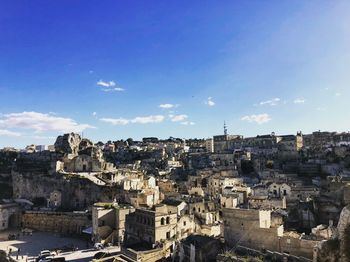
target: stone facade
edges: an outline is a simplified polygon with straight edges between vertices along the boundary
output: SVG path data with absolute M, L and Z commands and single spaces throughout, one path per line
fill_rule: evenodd
M 129 243 L 136 242 L 143 242 L 147 243 L 152 246 L 162 241 L 166 241 L 175 238 L 176 233 L 177 219 L 177 212 L 172 212 L 168 209 L 166 205 L 158 205 L 153 208 L 153 210 L 137 208 L 135 212 L 128 215 L 127 218 L 126 236 Z
M 7 204 L 0 204 L 0 231 L 5 230 L 9 228 L 14 228 L 19 226 L 20 224 L 20 211 L 19 206 L 15 203 L 9 203 Z
M 94 242 L 98 243 L 97 242 L 105 244 L 107 243 L 111 243 L 115 244 L 124 240 L 125 226 L 126 216 L 136 210 L 132 206 L 128 206 L 122 205 L 120 206 L 116 203 L 95 203 L 92 209 L 92 216 L 93 238 Z
M 54 232 L 64 234 L 78 235 L 82 233 L 83 230 L 91 226 L 91 221 L 87 213 L 83 212 L 56 212 L 34 211 L 26 211 L 22 216 L 22 226 L 24 227 L 42 231 L 50 232 Z

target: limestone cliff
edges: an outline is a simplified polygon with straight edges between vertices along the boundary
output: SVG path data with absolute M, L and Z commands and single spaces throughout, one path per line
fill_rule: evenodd
M 349 250 L 349 241 L 350 235 L 349 237 L 350 221 L 350 205 L 344 207 L 340 215 L 339 221 L 337 226 L 340 242 L 340 247 L 341 257 L 340 261 L 342 262 L 349 261 L 350 257 Z
M 27 199 L 32 201 L 36 198 L 43 198 L 48 199 L 53 191 L 57 190 L 62 192 L 62 208 L 67 209 L 73 209 L 78 210 L 87 208 L 94 203 L 97 202 L 111 201 L 115 198 L 119 199 L 120 193 L 117 188 L 110 186 L 103 186 L 97 185 L 87 179 L 77 176 L 73 176 L 56 173 L 50 175 L 42 173 L 17 172 L 13 171 L 12 175 L 14 183 L 13 185 L 14 197 Z
M 65 134 L 62 136 L 58 136 L 54 145 L 55 147 L 56 152 L 71 154 L 78 154 L 80 142 L 81 142 L 81 138 L 79 134 L 73 133 L 67 133 L 69 134 Z

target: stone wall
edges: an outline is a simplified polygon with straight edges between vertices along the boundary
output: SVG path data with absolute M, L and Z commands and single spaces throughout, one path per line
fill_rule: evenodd
M 97 202 L 110 202 L 115 198 L 119 200 L 120 193 L 117 188 L 97 185 L 87 179 L 72 175 L 65 175 L 56 173 L 52 175 L 50 175 L 39 173 L 20 173 L 12 171 L 13 183 L 14 198 L 22 198 L 30 200 L 41 197 L 49 199 L 52 192 L 56 190 L 62 192 L 62 201 L 61 205 L 63 209 L 69 209 L 82 210 L 92 205 Z
M 281 227 L 273 227 L 269 226 L 269 223 L 260 223 L 267 219 L 267 213 L 260 213 L 260 210 L 234 209 L 223 209 L 224 233 L 225 242 L 230 246 L 240 245 L 259 250 L 267 249 L 268 250 L 280 252 L 287 252 L 293 255 L 309 258 L 313 258 L 313 249 L 318 242 L 302 238 L 299 234 L 293 234 L 283 233 Z M 262 215 L 264 219 L 260 219 Z
M 30 211 L 26 211 L 22 216 L 22 223 L 23 227 L 34 229 L 40 231 L 61 233 L 62 234 L 68 234 L 77 235 L 81 234 L 83 229 L 91 226 L 91 221 L 87 213 L 62 212 L 52 212 Z

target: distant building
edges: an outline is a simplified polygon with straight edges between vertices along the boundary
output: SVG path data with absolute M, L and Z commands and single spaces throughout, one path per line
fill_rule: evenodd
M 213 138 L 209 138 L 205 140 L 205 147 L 207 152 L 212 153 L 214 152 L 214 143 Z

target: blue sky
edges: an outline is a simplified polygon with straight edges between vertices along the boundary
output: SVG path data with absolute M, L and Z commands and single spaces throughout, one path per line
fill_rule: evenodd
M 350 90 L 350 1 L 154 1 L 28 1 L 6 0 L 1 2 L 0 11 L 0 147 L 7 146 L 23 147 L 28 144 L 52 144 L 57 135 L 70 131 L 83 132 L 85 136 L 97 141 L 113 140 L 131 137 L 138 139 L 147 136 L 170 137 L 209 137 L 223 132 L 223 123 L 225 119 L 230 133 L 251 136 L 268 133 L 289 134 L 301 130 L 306 133 L 318 130 L 349 131 L 350 123 L 347 112 Z

